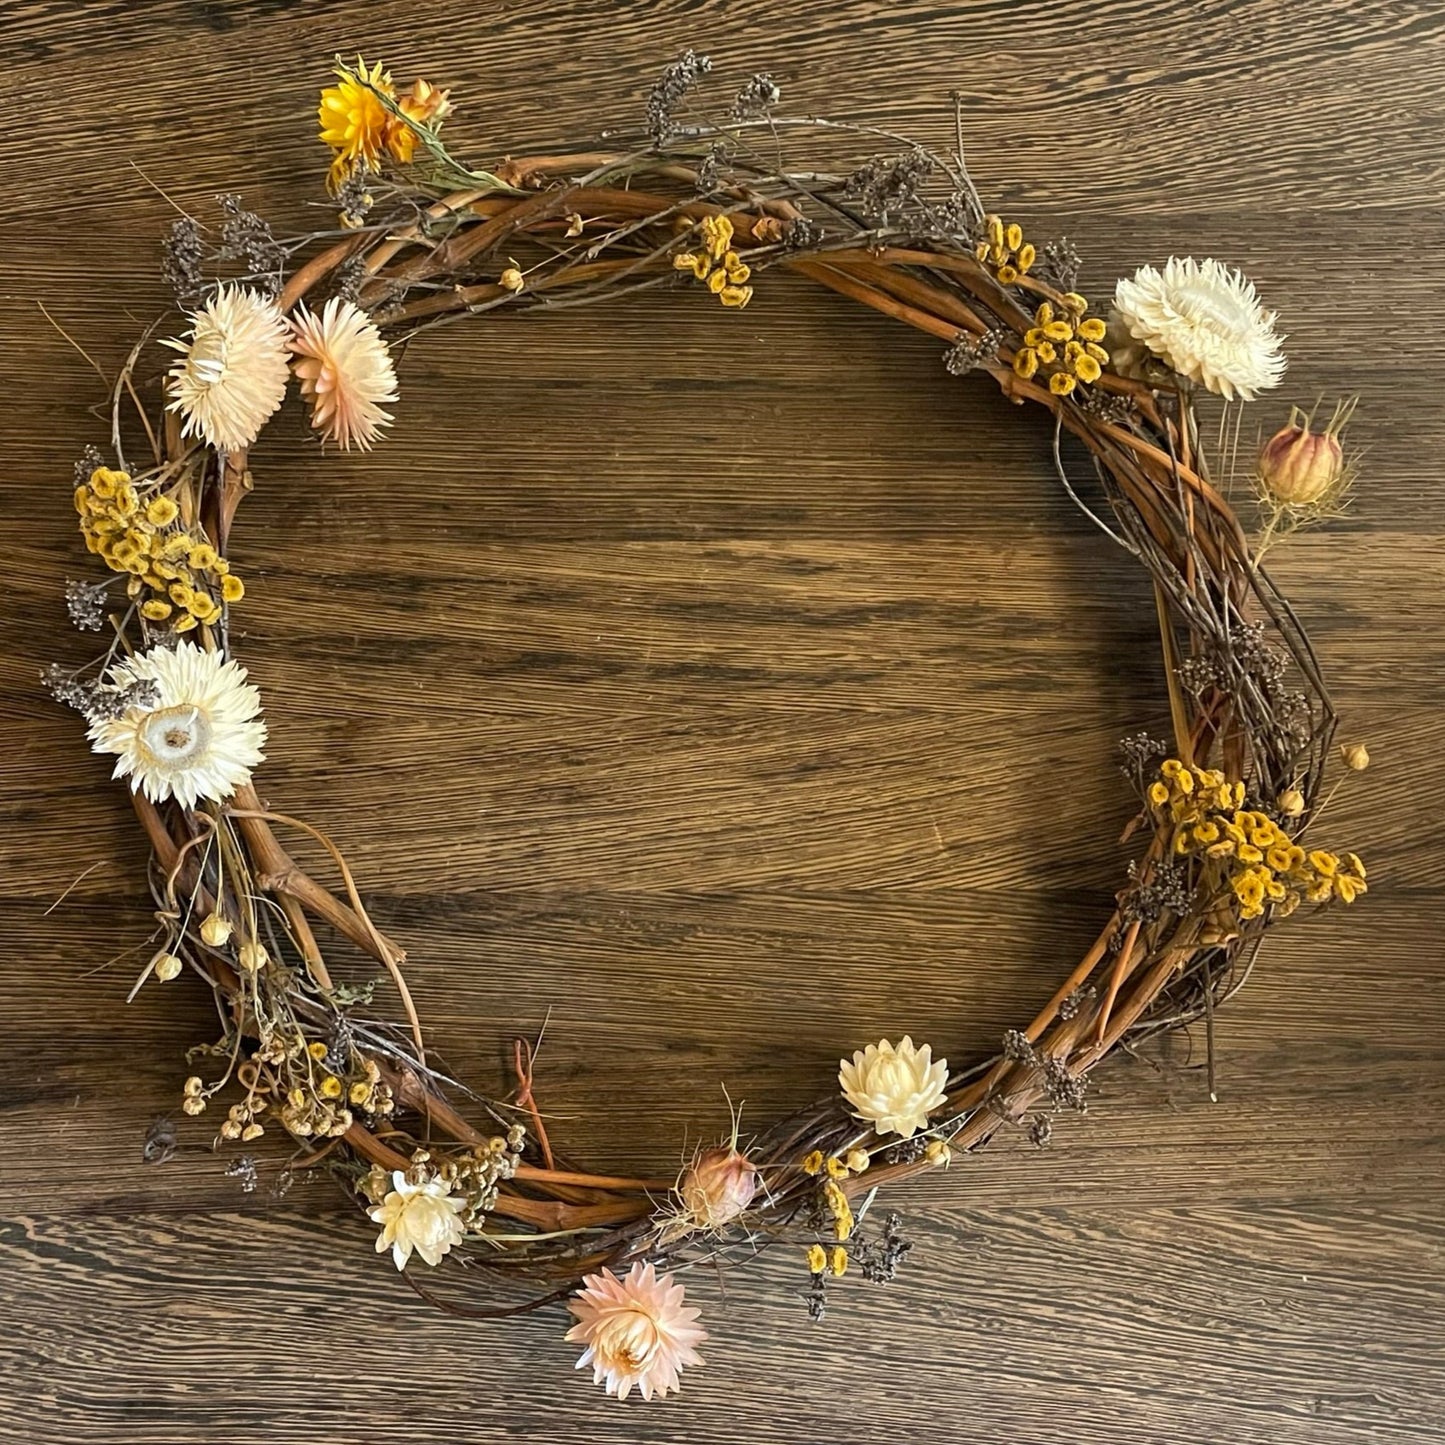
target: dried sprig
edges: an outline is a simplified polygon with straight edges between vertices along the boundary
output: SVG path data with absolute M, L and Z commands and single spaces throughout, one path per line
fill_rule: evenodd
M 646 109 L 647 128 L 654 144 L 660 146 L 668 139 L 674 128 L 674 112 L 683 99 L 700 84 L 713 67 L 710 58 L 689 48 L 674 62 L 666 67 L 649 94 Z

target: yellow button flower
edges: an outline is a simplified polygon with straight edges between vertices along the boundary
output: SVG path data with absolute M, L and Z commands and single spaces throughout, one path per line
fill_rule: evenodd
M 1333 880 L 1334 895 L 1347 904 L 1352 903 L 1358 894 L 1367 891 L 1365 882 L 1348 874 L 1338 874 Z

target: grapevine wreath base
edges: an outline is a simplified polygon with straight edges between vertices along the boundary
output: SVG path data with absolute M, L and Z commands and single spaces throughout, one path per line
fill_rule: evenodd
M 821 1316 L 830 1283 L 853 1267 L 872 1280 L 890 1279 L 908 1247 L 896 1216 L 871 1208 L 879 1188 L 937 1167 L 1010 1125 L 1045 1143 L 1054 1111 L 1082 1107 L 1086 1075 L 1121 1042 L 1204 1018 L 1244 983 L 1268 925 L 1299 907 L 1351 901 L 1366 888 L 1360 860 L 1316 849 L 1305 835 L 1318 808 L 1336 720 L 1303 628 L 1258 561 L 1262 547 L 1338 509 L 1351 472 L 1340 446 L 1347 407 L 1321 432 L 1296 412 L 1249 468 L 1261 521 L 1255 547 L 1220 488 L 1234 478 L 1242 404 L 1280 380 L 1285 358 L 1251 285 L 1216 261 L 1175 260 L 1122 281 L 1102 315 L 1075 288 L 1078 259 L 1067 242 L 1036 245 L 981 204 L 961 154 L 937 155 L 873 128 L 782 117 L 770 79 L 756 75 L 711 119 L 697 99 L 708 61 L 689 52 L 653 88 L 644 133 L 472 171 L 441 140 L 450 95 L 420 80 L 402 91 L 379 66 L 341 64 L 319 107 L 340 224 L 322 234 L 283 238 L 227 197 L 218 231 L 178 220 L 165 259 L 190 329 L 170 346 L 158 421 L 141 401 L 141 340 L 114 390 L 110 459 L 92 451 L 78 468 L 76 502 L 87 547 L 115 575 L 67 587 L 73 621 L 111 635 L 104 655 L 78 672 L 51 668 L 52 690 L 86 714 L 95 750 L 116 755 L 150 845 L 159 943 L 135 990 L 189 970 L 215 991 L 221 1036 L 192 1052 L 185 1113 L 224 1113 L 217 1144 L 284 1132 L 298 1143 L 292 1167 L 325 1163 L 380 1229 L 376 1242 L 420 1293 L 460 1315 L 492 1318 L 567 1299 L 582 1359 L 612 1394 L 667 1395 L 704 1334 L 673 1273 L 703 1262 L 742 1261 L 779 1242 L 796 1251 L 810 1313 Z M 363 448 L 378 442 L 396 396 L 396 345 L 447 321 L 494 312 L 547 313 L 666 286 L 682 305 L 761 306 L 786 271 L 938 338 L 949 373 L 983 375 L 1050 425 L 1058 477 L 1080 508 L 1152 575 L 1172 717 L 1172 742 L 1127 739 L 1125 765 L 1141 800 L 1127 831 L 1139 852 L 1099 937 L 1026 1026 L 1005 1036 L 1001 1052 L 954 1068 L 908 1038 L 870 1044 L 841 1065 L 836 1089 L 796 1115 L 697 1152 L 677 1180 L 598 1176 L 553 1147 L 532 1089 L 530 1048 L 517 1042 L 513 1096 L 485 1098 L 433 1069 L 395 944 L 374 925 L 343 856 L 319 829 L 263 803 L 250 781 L 266 740 L 259 696 L 232 655 L 229 622 L 246 589 L 230 553 L 237 508 L 260 478 L 251 447 L 294 379 L 323 441 Z M 404 1026 L 372 1015 L 367 992 L 333 984 L 326 951 L 343 940 L 377 963 L 402 1003 Z M 854 167 L 783 163 L 805 139 L 826 156 L 844 142 L 887 153 Z M 281 840 L 290 834 L 321 844 L 340 882 L 326 885 L 299 866 Z M 1200 390 L 1225 399 L 1213 457 L 1196 418 Z M 473 1267 L 430 1273 L 450 1255 Z

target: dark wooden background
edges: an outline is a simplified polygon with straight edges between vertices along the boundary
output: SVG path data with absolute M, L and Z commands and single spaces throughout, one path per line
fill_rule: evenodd
M 1 657 L 0 1440 L 7 1442 L 701 1441 L 1332 1442 L 1445 1439 L 1442 860 L 1442 413 L 1445 9 L 1406 3 L 877 3 L 419 4 L 10 0 L 0 22 L 10 99 L 0 134 L 3 625 Z M 98 378 L 40 314 L 41 302 L 108 373 L 163 303 L 157 245 L 174 212 L 233 190 L 287 227 L 322 215 L 313 98 L 337 49 L 456 86 L 454 134 L 484 159 L 635 120 L 655 69 L 688 43 L 713 53 L 719 93 L 767 66 L 791 106 L 889 125 L 944 145 L 959 88 L 977 181 L 1009 216 L 1079 241 L 1093 297 L 1133 265 L 1181 252 L 1223 256 L 1255 276 L 1290 336 L 1289 384 L 1246 425 L 1274 428 L 1289 401 L 1358 390 L 1367 460 L 1354 515 L 1279 552 L 1277 571 L 1314 632 L 1346 723 L 1376 762 L 1331 805 L 1327 830 L 1369 857 L 1373 891 L 1354 911 L 1283 928 L 1218 1030 L 1219 1103 L 1207 1101 L 1200 1038 L 1113 1063 L 1047 1152 L 1010 1138 L 899 1195 L 917 1249 L 892 1287 L 844 1281 L 825 1324 L 808 1325 L 796 1258 L 693 1284 L 713 1332 L 709 1361 L 666 1406 L 618 1406 L 574 1373 L 557 1311 L 498 1328 L 431 1314 L 371 1251 L 371 1230 L 322 1178 L 273 1198 L 280 1147 L 260 1150 L 261 1187 L 246 1195 L 191 1120 L 171 1164 L 140 1162 L 146 1123 L 175 1105 L 187 1045 L 211 1036 L 207 999 L 186 981 L 122 1005 L 148 925 L 136 824 L 74 720 L 38 694 L 38 670 L 87 646 L 63 626 L 61 583 L 85 571 L 69 503 L 71 461 L 103 432 Z M 551 1018 L 537 1083 L 557 1140 L 596 1166 L 659 1172 L 726 1122 L 722 1083 L 757 1121 L 816 1095 L 846 1049 L 905 1028 L 965 1060 L 1031 1014 L 1097 930 L 1125 861 L 1114 840 L 1130 803 L 1112 757 L 1116 738 L 1166 717 L 1147 586 L 1060 495 L 1038 419 L 943 371 L 937 346 L 830 296 L 765 278 L 745 316 L 678 296 L 435 333 L 406 356 L 398 426 L 371 458 L 321 458 L 294 402 L 269 430 L 233 553 L 251 583 L 239 646 L 268 698 L 274 738 L 262 791 L 342 841 L 385 927 L 404 942 L 432 1041 L 472 1081 L 504 1089 L 502 1040 Z

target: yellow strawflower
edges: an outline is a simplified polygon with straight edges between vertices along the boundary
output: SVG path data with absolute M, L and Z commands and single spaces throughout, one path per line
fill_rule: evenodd
M 391 98 L 396 94 L 391 77 L 379 62 L 369 71 L 358 55 L 356 72 L 342 64 L 336 67 L 339 84 L 322 90 L 318 111 L 320 138 L 335 154 L 328 176 L 328 187 L 334 194 L 353 170 L 359 167 L 372 171 L 378 168 L 390 117 L 377 92 Z

